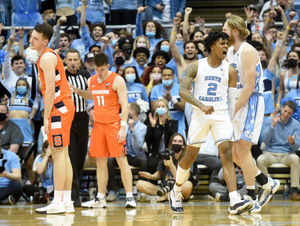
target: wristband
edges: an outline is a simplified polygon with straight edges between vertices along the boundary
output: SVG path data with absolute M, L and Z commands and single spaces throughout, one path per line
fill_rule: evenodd
M 148 88 L 152 88 L 154 86 L 150 85 L 147 85 Z
M 286 26 L 286 29 L 292 30 L 291 29 L 289 26 Z
M 280 106 L 279 102 L 278 104 L 277 102 L 276 106 Z
M 125 126 L 126 128 L 127 122 L 125 121 L 121 121 L 121 126 Z
M 266 22 L 271 22 L 271 20 L 270 19 L 266 19 Z
M 87 8 L 87 5 L 84 5 L 81 7 L 86 8 Z
M 8 43 L 11 44 L 13 44 L 12 40 L 11 42 L 10 39 L 8 39 Z
M 171 102 L 174 106 L 178 101 L 174 96 L 172 96 L 171 101 Z

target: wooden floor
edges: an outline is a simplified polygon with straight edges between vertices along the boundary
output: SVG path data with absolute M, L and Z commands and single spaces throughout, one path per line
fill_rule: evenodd
M 0 205 L 0 226 L 11 225 L 65 225 L 82 225 L 87 226 L 92 225 L 107 226 L 105 225 L 120 226 L 133 226 L 137 225 L 148 226 L 162 226 L 166 225 L 174 226 L 185 225 L 183 226 L 216 225 L 300 225 L 300 202 L 292 202 L 288 200 L 282 200 L 276 197 L 266 205 L 259 214 L 227 215 L 228 203 L 219 203 L 211 202 L 207 199 L 203 198 L 200 200 L 192 200 L 184 204 L 184 214 L 174 214 L 169 208 L 168 203 L 159 203 L 155 204 L 145 203 L 138 203 L 137 209 L 125 209 L 124 204 L 124 200 L 120 200 L 112 203 L 108 203 L 107 209 L 93 209 L 77 208 L 74 214 L 47 215 L 35 213 L 35 208 L 42 207 L 39 205 L 27 204 L 21 201 L 15 206 Z

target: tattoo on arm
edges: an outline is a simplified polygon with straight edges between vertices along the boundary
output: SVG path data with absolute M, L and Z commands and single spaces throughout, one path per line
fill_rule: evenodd
M 197 74 L 197 68 L 198 70 L 197 64 L 192 64 L 188 66 L 185 72 L 185 76 L 182 79 L 180 86 L 179 94 L 182 98 L 184 100 L 189 103 L 198 107 L 200 107 L 201 103 L 193 96 L 189 89 L 193 81 L 193 80 Z

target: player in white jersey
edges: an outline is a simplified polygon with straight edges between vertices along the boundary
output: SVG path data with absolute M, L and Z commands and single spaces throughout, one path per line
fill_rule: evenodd
M 238 214 L 250 210 L 254 204 L 250 201 L 241 199 L 237 192 L 237 184 L 234 166 L 232 161 L 231 148 L 231 139 L 233 135 L 233 128 L 229 112 L 234 110 L 235 102 L 234 94 L 236 90 L 237 76 L 237 71 L 224 60 L 228 50 L 228 35 L 223 32 L 211 32 L 205 40 L 205 48 L 209 55 L 208 57 L 189 65 L 181 82 L 179 95 L 187 102 L 193 105 L 192 117 L 188 135 L 188 143 L 185 156 L 179 163 L 176 174 L 176 183 L 169 195 L 170 206 L 173 212 L 182 213 L 183 209 L 181 202 L 181 186 L 187 177 L 189 168 L 195 160 L 199 151 L 201 144 L 204 143 L 209 131 L 211 132 L 215 142 L 218 146 L 219 152 L 223 167 L 223 173 L 228 188 L 230 199 L 230 214 Z M 194 95 L 188 90 L 194 81 Z
M 251 145 L 257 143 L 261 130 L 264 113 L 264 103 L 262 95 L 263 88 L 262 85 L 262 70 L 259 55 L 255 48 L 245 42 L 246 37 L 250 34 L 249 30 L 246 27 L 245 22 L 240 16 L 232 15 L 225 23 L 223 29 L 229 36 L 229 45 L 231 46 L 228 51 L 227 58 L 230 64 L 237 69 L 238 75 L 237 94 L 237 98 L 235 106 L 233 122 L 235 139 L 232 150 L 233 161 L 242 168 L 245 180 L 247 191 L 246 199 L 255 200 L 254 206 L 251 212 L 259 212 L 262 206 L 266 204 L 277 190 L 280 184 L 278 180 L 274 180 L 261 173 L 255 165 L 251 152 Z M 257 200 L 255 194 L 255 177 L 262 187 Z

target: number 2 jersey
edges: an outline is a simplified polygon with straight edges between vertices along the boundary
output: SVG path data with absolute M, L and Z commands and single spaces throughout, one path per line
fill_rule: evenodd
M 113 83 L 116 77 L 119 76 L 117 73 L 111 72 L 111 74 L 101 83 L 100 84 L 97 80 L 97 74 L 96 74 L 91 77 L 90 84 L 90 90 L 92 93 L 94 100 L 94 120 L 99 123 L 109 123 L 120 122 L 119 109 L 120 111 L 121 106 L 119 103 L 118 93 L 117 92 L 113 90 Z
M 215 68 L 210 67 L 208 63 L 207 58 L 202 59 L 198 60 L 198 69 L 196 77 L 194 79 L 194 84 L 193 88 L 194 92 L 193 96 L 203 104 L 207 106 L 213 106 L 215 110 L 228 110 L 227 98 L 228 94 L 229 70 L 229 63 L 223 60 L 219 67 Z M 194 110 L 199 108 L 194 108 Z

